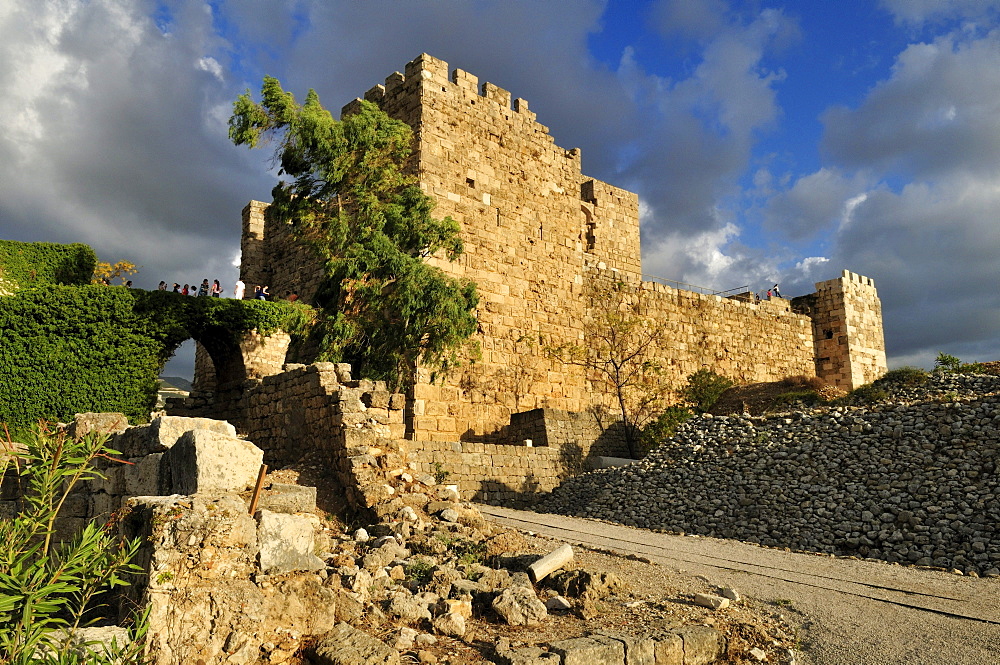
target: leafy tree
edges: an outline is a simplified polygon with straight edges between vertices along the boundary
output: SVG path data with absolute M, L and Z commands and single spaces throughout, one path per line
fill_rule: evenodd
M 674 397 L 674 392 L 667 380 L 662 362 L 665 337 L 664 328 L 648 314 L 645 302 L 645 292 L 620 281 L 595 281 L 587 289 L 588 313 L 583 323 L 583 345 L 569 344 L 546 347 L 546 354 L 564 363 L 583 367 L 591 371 L 592 378 L 606 387 L 614 402 L 623 425 L 626 442 L 630 455 L 636 458 L 641 428 L 664 411 Z
M 432 368 L 446 367 L 457 359 L 457 350 L 477 328 L 473 311 L 478 301 L 474 283 L 453 279 L 426 261 L 434 254 L 453 261 L 463 252 L 457 221 L 432 217 L 433 201 L 420 190 L 414 177 L 403 168 L 411 151 L 412 132 L 405 123 L 391 118 L 372 103 L 361 102 L 356 112 L 338 121 L 323 107 L 312 89 L 301 106 L 273 77 L 264 77 L 259 104 L 246 92 L 235 101 L 228 134 L 235 144 L 256 148 L 266 136 L 276 138 L 275 161 L 290 179 L 280 181 L 272 191 L 273 202 L 266 212 L 268 219 L 288 223 L 325 263 L 326 278 L 316 297 L 322 310 L 317 327 L 322 360 L 354 362 L 364 377 L 389 379 L 395 386 L 410 379 L 416 363 Z
M 70 542 L 58 543 L 54 540 L 55 521 L 77 483 L 102 476 L 94 467 L 95 458 L 118 454 L 106 446 L 107 437 L 91 435 L 76 441 L 62 433 L 52 434 L 39 427 L 16 443 L 8 437 L 0 443 L 0 477 L 18 478 L 22 486 L 20 509 L 13 518 L 0 520 L 0 665 L 133 663 L 142 663 L 143 636 L 147 627 L 145 615 L 135 617 L 131 644 L 68 650 L 73 630 L 86 625 L 100 605 L 100 594 L 128 584 L 124 577 L 141 570 L 131 562 L 141 543 L 137 540 L 124 541 L 113 533 L 113 522 L 103 527 L 90 522 Z
M 94 274 L 92 280 L 92 284 L 98 284 L 106 282 L 109 283 L 114 279 L 120 279 L 123 286 L 127 281 L 127 276 L 132 275 L 138 272 L 138 268 L 135 264 L 128 261 L 123 260 L 113 264 L 102 261 L 98 261 L 94 269 Z

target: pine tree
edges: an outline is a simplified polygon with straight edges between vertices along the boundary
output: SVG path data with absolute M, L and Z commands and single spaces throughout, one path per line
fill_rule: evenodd
M 263 137 L 276 138 L 275 159 L 280 166 L 279 176 L 288 176 L 272 189 L 273 202 L 265 215 L 291 225 L 299 238 L 310 245 L 325 263 L 326 278 L 315 299 L 322 311 L 315 333 L 320 339 L 320 360 L 353 362 L 362 376 L 388 380 L 395 386 L 411 381 L 416 363 L 435 370 L 455 362 L 459 348 L 477 328 L 474 312 L 478 299 L 473 282 L 454 279 L 426 261 L 433 254 L 453 261 L 463 252 L 458 223 L 449 217 L 438 219 L 432 216 L 433 203 L 404 169 L 411 151 L 412 133 L 407 124 L 391 118 L 372 103 L 362 102 L 356 112 L 338 121 L 322 105 L 312 89 L 301 106 L 273 77 L 265 77 L 259 104 L 248 91 L 236 100 L 228 134 L 235 145 L 259 146 Z

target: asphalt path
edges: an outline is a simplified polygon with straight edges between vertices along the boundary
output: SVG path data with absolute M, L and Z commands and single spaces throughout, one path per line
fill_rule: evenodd
M 668 535 L 599 521 L 479 505 L 484 515 L 498 523 L 576 544 L 646 557 L 656 563 L 708 579 L 711 584 L 734 587 L 744 594 L 775 605 L 797 627 L 801 659 L 806 665 L 1000 665 L 1000 578 L 974 578 L 951 573 L 877 562 L 789 552 L 730 540 L 701 537 Z

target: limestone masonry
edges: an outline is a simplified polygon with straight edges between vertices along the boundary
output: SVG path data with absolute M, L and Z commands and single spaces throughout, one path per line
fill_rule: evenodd
M 409 167 L 423 190 L 436 201 L 435 214 L 459 221 L 466 252 L 454 263 L 434 258 L 430 260 L 451 275 L 473 279 L 479 287 L 477 353 L 469 355 L 461 369 L 431 384 L 428 372 L 418 370 L 416 384 L 406 396 L 402 422 L 415 454 L 440 461 L 444 455 L 481 455 L 469 446 L 523 444 L 524 431 L 558 431 L 545 421 L 554 417 L 582 437 L 577 456 L 622 454 L 621 441 L 598 420 L 570 416 L 608 405 L 604 388 L 582 369 L 547 358 L 543 347 L 565 344 L 587 345 L 588 287 L 610 279 L 630 285 L 670 341 L 664 360 L 672 380 L 679 384 L 690 374 L 704 367 L 741 382 L 771 381 L 794 375 L 817 376 L 846 390 L 874 380 L 886 370 L 880 303 L 872 280 L 845 270 L 840 277 L 816 284 L 817 292 L 792 300 L 778 298 L 757 302 L 748 293 L 729 297 L 687 291 L 642 278 L 637 195 L 583 175 L 580 150 L 559 148 L 523 99 L 511 99 L 511 93 L 460 69 L 449 72 L 447 63 L 423 53 L 363 96 L 414 129 L 415 146 Z M 265 222 L 266 203 L 251 201 L 243 211 L 241 276 L 249 289 L 266 283 L 279 298 L 291 290 L 310 303 L 323 274 L 315 257 L 292 238 L 287 226 Z M 255 380 L 280 373 L 282 364 L 309 359 L 286 357 L 287 339 L 255 339 L 236 359 L 239 372 L 220 367 L 219 351 L 199 352 L 195 399 L 179 414 L 224 416 L 241 427 L 254 417 L 226 409 L 240 402 L 238 375 Z M 509 474 L 496 471 L 497 492 L 510 488 Z M 461 466 L 475 476 L 483 459 Z M 360 99 L 344 106 L 342 114 L 350 114 Z M 220 403 L 209 390 L 231 395 Z M 220 362 L 230 368 L 234 357 Z

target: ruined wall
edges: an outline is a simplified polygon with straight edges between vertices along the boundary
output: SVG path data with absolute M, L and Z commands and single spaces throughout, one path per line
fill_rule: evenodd
M 849 390 L 874 380 L 885 373 L 887 367 L 880 301 L 872 279 L 844 270 L 841 277 L 815 284 L 817 291 L 802 302 L 810 309 L 814 327 L 815 353 L 815 374 L 836 386 Z
M 290 225 L 266 221 L 264 213 L 269 204 L 258 201 L 250 201 L 242 212 L 241 263 L 240 278 L 246 285 L 245 298 L 253 297 L 255 287 L 267 285 L 273 299 L 285 298 L 288 293 L 296 293 L 305 302 L 312 304 L 323 275 L 323 265 L 311 249 L 293 238 Z

